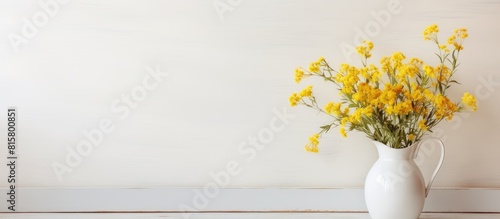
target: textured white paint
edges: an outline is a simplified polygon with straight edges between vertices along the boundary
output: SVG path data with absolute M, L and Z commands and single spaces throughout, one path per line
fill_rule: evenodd
M 336 130 L 322 140 L 321 154 L 306 154 L 302 148 L 309 135 L 317 131 L 326 118 L 304 108 L 289 108 L 287 99 L 290 93 L 310 83 L 319 86 L 315 91 L 326 101 L 327 92 L 336 92 L 319 81 L 310 81 L 297 86 L 293 81 L 293 69 L 324 55 L 334 66 L 347 61 L 357 62 L 355 56 L 345 58 L 340 48 L 341 43 L 353 44 L 357 28 L 364 29 L 367 24 L 376 21 L 371 14 L 387 10 L 389 0 L 365 1 L 334 1 L 324 0 L 302 1 L 243 1 L 220 20 L 210 0 L 152 0 L 148 1 L 74 0 L 60 7 L 59 12 L 31 39 L 15 53 L 6 35 L 20 32 L 24 18 L 31 18 L 40 8 L 37 1 L 0 1 L 0 110 L 16 105 L 19 110 L 19 187 L 156 187 L 203 186 L 212 181 L 210 173 L 226 169 L 226 164 L 232 160 L 240 164 L 241 171 L 230 179 L 229 187 L 362 187 L 367 172 L 376 158 L 375 147 L 360 134 L 352 134 L 346 140 L 339 137 Z M 469 116 L 463 115 L 453 122 L 443 124 L 437 132 L 445 142 L 447 150 L 446 159 L 433 187 L 466 187 L 497 188 L 500 183 L 500 170 L 497 166 L 500 150 L 496 137 L 500 130 L 500 117 L 496 110 L 500 107 L 498 85 L 486 90 L 480 78 L 500 82 L 497 57 L 500 11 L 500 3 L 496 1 L 474 0 L 418 1 L 400 0 L 401 13 L 391 15 L 389 23 L 371 38 L 375 42 L 374 60 L 400 49 L 410 57 L 417 56 L 429 62 L 435 62 L 432 44 L 422 41 L 421 32 L 428 24 L 436 23 L 440 25 L 443 41 L 454 28 L 467 27 L 470 34 L 461 57 L 462 64 L 455 78 L 463 84 L 452 89 L 451 95 L 459 97 L 463 91 L 479 92 L 478 112 Z M 102 118 L 111 118 L 116 128 L 72 173 L 65 175 L 63 182 L 58 181 L 50 165 L 54 162 L 64 162 L 67 147 L 74 147 L 83 139 L 82 130 L 96 128 Z M 112 102 L 141 83 L 146 72 L 144 67 L 157 65 L 170 74 L 156 89 L 149 92 L 147 98 L 123 121 L 110 108 Z M 249 155 L 238 153 L 238 145 L 267 128 L 276 116 L 273 110 L 283 111 L 283 107 L 296 116 L 258 153 L 255 159 L 248 161 Z M 429 176 L 438 154 L 433 153 L 423 166 L 424 175 Z M 7 186 L 3 178 L 7 173 L 5 167 L 0 169 L 0 186 Z M 6 125 L 0 125 L 0 142 L 5 142 Z M 6 150 L 1 149 L 0 160 L 5 156 Z M 5 113 L 1 113 L 0 121 L 5 121 Z

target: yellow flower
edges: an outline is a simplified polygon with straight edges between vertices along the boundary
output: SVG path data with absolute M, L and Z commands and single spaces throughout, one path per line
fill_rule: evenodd
M 301 96 L 296 93 L 292 93 L 292 94 L 289 98 L 290 105 L 292 106 L 292 107 L 297 105 L 300 101 L 302 99 Z
M 398 96 L 397 96 L 400 91 L 402 90 L 402 86 L 397 85 L 393 86 L 391 84 L 387 83 L 386 83 L 381 95 L 381 102 L 384 104 L 389 105 L 393 105 L 396 103 Z
M 424 89 L 423 93 L 426 99 L 429 100 L 433 100 L 434 98 L 434 94 L 428 89 Z
M 305 144 L 305 150 L 309 152 L 318 153 L 319 149 L 318 150 L 319 138 L 319 134 L 315 134 L 309 137 L 309 142 L 306 146 Z
M 460 28 L 458 29 L 457 29 L 453 32 L 458 36 L 463 39 L 467 38 L 468 36 L 467 29 L 465 28 Z
M 343 114 L 345 115 L 349 114 L 350 109 L 347 107 L 345 109 L 344 107 Z
M 443 117 L 444 112 L 447 105 L 446 103 L 446 99 L 443 95 L 438 93 L 434 98 L 434 103 L 436 107 L 436 118 L 438 118 L 438 119 Z
M 467 92 L 463 94 L 462 101 L 466 106 L 467 106 L 471 107 L 474 112 L 477 110 L 476 99 L 473 95 Z
M 347 117 L 343 117 L 340 122 L 341 126 L 345 126 L 349 121 L 349 117 L 345 116 Z
M 354 86 L 359 80 L 359 78 L 357 74 L 354 69 L 351 69 L 351 72 L 342 79 L 342 82 L 343 86 L 340 92 L 343 94 L 350 95 L 354 90 Z
M 373 42 L 369 41 L 366 41 L 366 43 L 368 47 L 369 50 L 371 51 L 372 50 L 374 46 Z
M 410 64 L 418 66 L 421 66 L 423 63 L 423 61 L 417 58 L 411 58 L 410 63 Z
M 313 89 L 312 85 L 310 85 L 308 86 L 301 91 L 300 94 L 301 97 L 308 97 L 312 96 L 312 87 Z
M 373 48 L 373 42 L 365 40 L 364 40 L 362 45 L 356 47 L 356 50 L 358 54 L 362 57 L 366 58 L 370 58 L 371 57 L 371 53 L 370 53 Z
M 332 114 L 336 116 L 339 116 L 341 113 L 341 109 L 340 111 L 341 105 L 341 103 L 336 103 L 330 102 L 326 104 L 324 108 L 325 108 L 325 112 L 329 113 L 327 114 Z
M 370 94 L 367 101 L 370 105 L 375 107 L 377 106 L 381 103 L 379 97 L 381 96 L 382 92 L 380 89 L 376 88 L 371 88 L 370 90 Z
M 455 43 L 456 39 L 456 37 L 454 34 L 452 35 L 448 38 L 447 43 L 451 45 Z
M 441 64 L 436 67 L 436 72 L 438 73 L 437 78 L 437 80 L 441 82 L 446 80 L 446 79 L 450 77 L 452 72 L 451 71 L 446 65 Z
M 457 105 L 448 99 L 448 97 L 444 96 L 441 94 L 437 94 L 434 98 L 434 103 L 436 107 L 435 116 L 438 119 L 442 119 L 440 118 L 446 117 L 447 120 L 451 120 L 453 118 L 454 112 L 458 111 L 458 109 Z
M 352 124 L 356 124 L 360 123 L 363 111 L 363 108 L 358 108 L 349 118 L 349 119 Z
M 342 63 L 340 66 L 340 67 L 339 71 L 342 72 L 347 72 L 350 67 L 350 65 L 345 63 Z
M 386 108 L 385 106 L 385 111 L 388 115 L 395 114 L 396 114 L 395 110 L 393 106 L 387 106 Z
M 359 102 L 363 103 L 367 100 L 369 96 L 371 91 L 371 87 L 365 82 L 362 82 L 358 84 L 357 89 L 358 90 L 352 97 L 353 100 Z
M 362 109 L 362 114 L 366 116 L 367 117 L 371 117 L 373 112 L 373 108 L 371 107 L 366 107 Z
M 320 69 L 320 64 L 322 63 L 318 62 L 314 62 L 310 63 L 310 64 L 308 68 L 309 71 L 315 73 L 319 73 Z
M 423 66 L 424 72 L 427 77 L 434 78 L 436 77 L 435 70 L 433 67 L 426 65 Z
M 402 115 L 406 115 L 413 110 L 413 108 L 410 100 L 406 100 L 403 102 L 399 103 L 394 106 L 394 113 L 397 114 Z
M 363 78 L 368 79 L 370 78 L 369 71 L 368 73 L 368 69 L 367 67 L 363 67 L 360 69 L 360 73 Z
M 401 82 L 405 83 L 407 77 L 412 78 L 414 78 L 417 73 L 419 70 L 419 69 L 416 65 L 410 64 L 405 64 L 407 65 L 402 65 L 399 70 L 399 72 L 397 75 L 398 80 Z
M 392 73 L 393 70 L 392 69 L 390 57 L 382 57 L 380 61 L 382 71 L 388 73 Z
M 296 83 L 300 83 L 301 79 L 302 80 L 304 76 L 304 72 L 301 68 L 297 68 L 295 71 L 295 81 Z
M 396 69 L 397 69 L 402 65 L 402 61 L 407 57 L 401 52 L 394 52 L 392 56 L 391 55 L 391 60 L 393 64 L 393 68 Z
M 450 51 L 446 45 L 442 44 L 438 46 L 440 47 L 439 48 L 446 53 L 450 52 Z
M 374 84 L 378 82 L 379 82 L 380 78 L 381 78 L 381 74 L 378 68 L 374 64 L 370 64 L 369 68 L 369 72 L 370 78 L 367 78 L 370 82 Z
M 425 120 L 423 119 L 421 120 L 420 120 L 418 125 L 420 129 L 424 131 L 428 130 L 428 128 L 425 123 Z
M 425 97 L 423 93 L 422 93 L 420 89 L 416 89 L 412 90 L 412 92 L 410 96 L 410 99 L 415 102 L 418 102 L 424 99 Z
M 340 127 L 339 131 L 342 137 L 346 138 L 347 136 L 346 131 L 343 125 L 342 127 Z
M 439 29 L 437 25 L 435 24 L 429 26 L 425 29 L 424 30 L 423 34 L 424 40 L 437 40 L 437 34 L 439 31 Z
M 310 143 L 312 143 L 314 145 L 318 145 L 319 143 L 319 134 L 315 134 L 309 137 Z
M 463 46 L 462 46 L 464 39 L 468 37 L 467 29 L 463 28 L 458 28 L 460 29 L 456 29 L 452 35 L 448 38 L 447 43 L 454 46 L 456 51 L 457 50 L 459 51 L 463 49 Z
M 450 106 L 451 106 L 449 112 L 448 110 L 448 114 L 446 116 L 446 120 L 450 121 L 451 120 L 453 119 L 454 113 L 455 112 L 459 109 L 458 108 L 455 103 L 449 102 L 451 103 Z
M 436 111 L 434 115 L 437 119 L 442 119 L 440 118 L 446 117 L 447 120 L 451 120 L 453 118 L 453 114 L 458 111 L 458 106 L 454 103 L 447 97 L 440 94 L 437 94 L 434 98 L 434 103 L 437 107 Z
M 408 136 L 408 140 L 413 141 L 414 140 L 416 136 L 413 134 L 409 134 Z
M 333 102 L 329 102 L 325 105 L 324 109 L 326 113 L 331 114 L 332 114 L 334 103 Z

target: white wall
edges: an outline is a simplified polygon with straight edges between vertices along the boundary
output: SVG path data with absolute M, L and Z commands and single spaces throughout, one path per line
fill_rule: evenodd
M 310 83 L 318 85 L 317 93 L 336 93 L 319 81 L 311 81 L 298 85 L 293 82 L 293 70 L 323 56 L 336 65 L 345 62 L 357 62 L 356 56 L 343 55 L 342 44 L 354 45 L 354 38 L 371 25 L 381 28 L 368 30 L 375 45 L 374 60 L 400 49 L 410 57 L 417 56 L 431 63 L 436 61 L 432 44 L 422 40 L 421 32 L 428 25 L 438 23 L 444 41 L 454 28 L 467 27 L 470 35 L 461 54 L 462 64 L 455 78 L 463 84 L 453 88 L 452 95 L 458 97 L 466 90 L 478 95 L 478 113 L 460 115 L 454 121 L 442 124 L 434 133 L 445 141 L 447 152 L 445 163 L 435 183 L 435 187 L 499 187 L 500 171 L 498 167 L 500 116 L 496 111 L 500 106 L 500 78 L 498 61 L 500 2 L 464 0 L 431 1 L 389 0 L 367 1 L 284 1 L 234 1 L 233 7 L 224 0 L 166 0 L 132 1 L 75 0 L 48 7 L 56 13 L 20 46 L 13 46 L 9 39 L 14 34 L 21 36 L 25 18 L 29 20 L 44 13 L 38 1 L 0 1 L 0 97 L 1 121 L 6 121 L 6 108 L 15 105 L 19 110 L 18 185 L 22 187 L 166 187 L 203 186 L 212 181 L 210 173 L 225 170 L 228 164 L 234 168 L 228 187 L 362 187 L 367 172 L 377 156 L 373 144 L 360 134 L 352 134 L 345 140 L 335 130 L 322 140 L 320 154 L 308 154 L 302 149 L 309 136 L 327 119 L 304 107 L 290 108 L 287 101 L 289 94 Z M 111 123 L 115 130 L 103 135 L 103 141 L 59 180 L 51 167 L 56 161 L 64 165 L 68 147 L 73 149 L 86 140 L 82 131 L 96 129 L 103 120 Z M 156 87 L 146 92 L 147 97 L 134 108 L 126 108 L 119 98 L 138 90 L 146 75 L 148 65 L 168 73 Z M 238 150 L 239 145 L 269 129 L 271 122 L 279 127 L 255 158 Z M 395 4 L 396 10 L 383 25 L 372 16 L 388 10 L 388 4 Z M 438 153 L 428 153 L 424 171 L 429 176 Z M 217 1 L 233 9 L 222 14 L 223 21 L 214 7 Z M 0 126 L 0 142 L 6 142 L 6 124 Z M 294 118 L 284 121 L 275 112 L 294 114 Z M 0 176 L 6 176 L 8 169 L 3 167 Z M 7 151 L 2 148 L 0 156 L 4 159 Z M 120 109 L 113 111 L 112 105 L 118 103 Z M 123 114 L 122 109 L 130 109 L 130 115 Z M 0 186 L 6 186 L 6 180 L 0 179 Z

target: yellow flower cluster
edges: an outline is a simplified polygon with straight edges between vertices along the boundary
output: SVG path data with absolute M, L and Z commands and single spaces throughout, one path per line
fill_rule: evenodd
M 436 67 L 435 71 L 437 74 L 437 80 L 440 82 L 442 82 L 450 77 L 452 73 L 450 69 L 445 65 L 441 64 Z
M 313 73 L 318 73 L 320 71 L 321 63 L 324 62 L 324 58 L 322 57 L 320 57 L 317 61 L 310 63 L 308 70 Z
M 437 34 L 439 31 L 438 25 L 434 24 L 424 29 L 423 36 L 424 36 L 424 40 L 437 40 Z
M 440 50 L 441 50 L 446 53 L 449 53 L 450 51 L 447 46 L 448 45 L 442 44 L 440 45 L 439 46 Z
M 291 93 L 293 94 L 289 97 L 289 101 L 291 106 L 295 106 L 305 97 L 311 97 L 312 95 L 312 89 L 313 89 L 312 85 L 309 85 L 301 91 L 299 92 L 301 93 Z
M 387 73 L 387 74 L 391 75 L 395 74 L 398 69 L 403 65 L 402 62 L 406 57 L 403 53 L 399 52 L 395 52 L 389 57 L 383 57 L 380 62 L 382 71 Z
M 434 99 L 434 103 L 436 107 L 435 116 L 436 119 L 446 118 L 447 120 L 451 120 L 453 117 L 454 113 L 458 111 L 458 107 L 457 104 L 453 103 L 448 97 L 444 96 L 441 94 L 437 94 Z
M 318 153 L 319 149 L 318 150 L 319 140 L 319 134 L 315 134 L 309 137 L 309 145 L 308 143 L 305 147 L 305 150 L 309 152 Z
M 428 130 L 428 126 L 425 124 L 425 120 L 421 119 L 423 120 L 420 120 L 418 125 L 419 129 L 424 130 L 424 131 Z
M 448 44 L 453 45 L 453 52 L 446 45 L 440 44 L 437 37 L 439 30 L 438 25 L 431 25 L 423 31 L 424 40 L 434 41 L 441 52 L 437 53 L 441 62 L 434 67 L 417 58 L 407 59 L 403 53 L 398 51 L 389 56 L 381 58 L 380 67 L 367 63 L 374 45 L 369 41 L 365 41 L 355 49 L 361 57 L 363 66 L 359 67 L 347 64 L 341 64 L 338 70 L 333 70 L 323 57 L 309 65 L 308 72 L 298 68 L 295 72 L 295 80 L 298 84 L 305 76 L 317 76 L 338 86 L 342 100 L 338 102 L 329 102 L 323 107 L 319 107 L 312 92 L 312 86 L 308 86 L 298 93 L 293 93 L 289 99 L 292 106 L 302 104 L 320 111 L 332 117 L 333 121 L 329 124 L 321 127 L 321 131 L 309 138 L 309 142 L 305 147 L 307 151 L 318 152 L 319 137 L 333 127 L 339 127 L 340 136 L 346 137 L 348 131 L 355 130 L 363 132 L 370 138 L 396 148 L 406 147 L 421 139 L 425 133 L 444 119 L 451 120 L 455 113 L 467 108 L 476 111 L 477 109 L 475 97 L 469 93 L 464 94 L 461 102 L 454 103 L 446 96 L 446 90 L 456 81 L 451 79 L 457 68 L 458 53 L 463 49 L 462 44 L 464 39 L 468 37 L 466 29 L 457 29 L 448 40 Z
M 351 66 L 347 64 L 342 64 L 338 74 L 336 74 L 335 79 L 338 82 L 343 84 L 343 87 L 341 88 L 341 92 L 347 94 L 351 94 L 354 90 L 354 86 L 359 80 L 358 73 L 359 73 L 358 69 L 354 66 Z
M 471 107 L 474 112 L 477 110 L 476 102 L 476 98 L 472 95 L 469 93 L 467 92 L 463 94 L 462 100 L 462 104 L 463 102 L 466 106 Z
M 344 125 L 343 127 L 342 125 L 339 130 L 340 133 L 342 137 L 346 138 L 347 136 L 345 129 Z
M 295 81 L 296 83 L 300 83 L 304 76 L 304 72 L 301 68 L 297 68 L 295 71 Z
M 416 136 L 413 134 L 409 134 L 408 137 L 409 140 L 412 141 L 414 140 Z
M 338 116 L 342 113 L 340 107 L 341 109 L 341 105 L 340 101 L 339 103 L 328 102 L 325 106 L 325 110 L 328 114 L 332 114 L 333 115 Z
M 457 51 L 463 50 L 463 46 L 462 46 L 464 39 L 468 37 L 467 29 L 463 28 L 458 28 L 460 29 L 456 29 L 452 35 L 448 38 L 447 42 L 449 45 L 453 45 Z
M 368 41 L 364 40 L 362 45 L 356 47 L 356 50 L 358 54 L 362 57 L 366 58 L 370 58 L 371 56 L 371 50 L 372 50 L 374 45 L 373 44 L 371 41 Z
M 423 67 L 424 73 L 427 77 L 431 78 L 435 78 L 436 76 L 435 70 L 432 66 L 424 65 Z

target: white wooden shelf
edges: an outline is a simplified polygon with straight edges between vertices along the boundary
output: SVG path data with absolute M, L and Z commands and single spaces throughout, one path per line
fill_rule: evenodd
M 16 212 L 28 213 L 33 212 L 47 213 L 56 212 L 62 212 L 66 213 L 77 212 L 181 212 L 189 211 L 194 212 L 367 212 L 362 189 L 337 189 L 287 188 L 247 188 L 221 189 L 215 194 L 209 194 L 202 188 L 146 188 L 142 189 L 126 188 L 37 188 L 29 189 L 19 189 L 16 193 Z M 462 212 L 485 213 L 493 212 L 500 213 L 500 190 L 496 189 L 433 189 L 426 200 L 423 212 Z M 8 202 L 0 202 L 0 212 L 11 213 L 7 208 Z M 0 189 L 0 193 L 7 194 L 7 189 Z
M 7 219 L 64 219 L 68 218 L 77 219 L 123 219 L 121 218 L 130 219 L 134 218 L 149 219 L 185 219 L 181 213 L 4 213 L 0 214 L 0 218 Z M 367 213 L 198 213 L 190 216 L 189 219 L 278 219 L 282 218 L 291 219 L 371 219 Z M 481 213 L 475 214 L 453 213 L 423 213 L 419 219 L 496 219 L 500 218 L 500 214 L 493 214 Z

